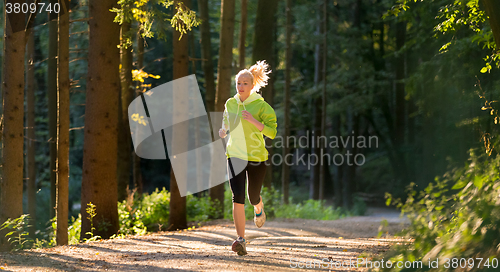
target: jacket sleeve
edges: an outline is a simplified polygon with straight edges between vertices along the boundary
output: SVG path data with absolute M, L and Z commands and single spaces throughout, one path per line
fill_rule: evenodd
M 227 103 L 226 103 L 223 115 L 222 126 L 223 129 L 227 132 L 229 129 L 229 121 L 227 107 Z
M 264 126 L 262 133 L 266 136 L 272 139 L 276 138 L 277 130 L 277 120 L 276 115 L 274 110 L 271 106 L 267 104 L 264 108 L 264 110 L 261 115 L 260 118 L 262 119 Z

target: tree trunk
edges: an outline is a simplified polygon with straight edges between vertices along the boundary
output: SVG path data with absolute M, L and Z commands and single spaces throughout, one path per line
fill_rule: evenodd
M 340 207 L 343 203 L 342 196 L 342 165 L 338 165 L 334 163 L 333 175 L 334 199 L 334 203 L 336 207 Z M 341 136 L 341 121 L 340 114 L 335 114 L 332 121 L 333 123 L 333 135 L 338 137 Z M 333 149 L 333 155 L 342 153 L 342 149 Z M 338 95 L 334 96 L 334 100 L 339 99 Z
M 286 47 L 285 60 L 286 64 L 285 69 L 285 78 L 284 101 L 284 106 L 283 110 L 284 114 L 284 125 L 283 140 L 286 140 L 290 133 L 290 98 L 291 92 L 290 88 L 291 80 L 291 64 L 292 50 L 291 45 L 292 23 L 292 14 L 291 10 L 292 6 L 291 0 L 286 0 Z M 289 202 L 289 195 L 290 173 L 290 168 L 286 161 L 287 156 L 290 152 L 290 148 L 286 141 L 283 150 L 282 177 L 282 181 L 283 203 L 288 204 Z
M 274 56 L 274 42 L 275 38 L 274 34 L 275 26 L 275 15 L 277 10 L 278 2 L 277 0 L 259 0 L 257 6 L 257 12 L 255 22 L 253 45 L 252 64 L 253 64 L 260 60 L 266 60 L 273 71 L 276 68 Z M 271 76 L 268 82 L 268 85 L 260 89 L 262 96 L 269 105 L 273 106 L 274 88 L 274 80 L 275 76 Z M 273 174 L 273 166 L 271 162 L 266 170 L 266 176 L 264 182 L 265 187 L 270 188 L 271 186 Z M 266 146 L 271 146 L 272 140 L 266 137 L 265 138 Z M 270 160 L 271 160 L 274 153 L 272 148 L 268 148 Z
M 223 112 L 226 101 L 230 96 L 232 69 L 232 60 L 233 56 L 232 54 L 234 30 L 235 10 L 235 2 L 231 0 L 222 0 L 221 7 L 221 28 L 219 53 L 218 72 L 218 82 L 216 91 L 215 112 Z M 222 218 L 224 214 L 224 199 L 225 183 L 210 188 L 209 193 L 211 199 L 217 201 L 215 210 L 220 211 L 217 217 Z
M 322 30 L 323 41 L 322 50 L 322 67 L 322 76 L 323 82 L 321 114 L 321 136 L 326 136 L 326 116 L 327 110 L 326 106 L 327 98 L 327 77 L 326 79 L 327 71 L 327 60 L 328 56 L 327 51 L 327 1 L 323 0 L 322 7 L 323 5 Z M 324 199 L 324 195 L 326 174 L 327 168 L 329 164 L 328 162 L 324 162 L 322 156 L 320 159 L 319 188 L 319 199 L 322 200 Z M 327 150 L 326 147 L 326 142 L 321 142 L 320 145 L 321 154 L 325 154 Z
M 58 28 L 57 13 L 49 13 L 49 47 L 48 68 L 47 75 L 48 73 L 47 86 L 48 103 L 49 133 L 50 161 L 50 174 L 51 194 L 50 217 L 51 219 L 55 217 L 56 200 L 56 173 L 57 145 L 56 141 L 57 137 L 57 65 L 58 43 Z M 59 1 L 56 0 L 50 0 L 50 3 L 53 5 Z
M 215 108 L 215 86 L 214 71 L 214 67 L 212 59 L 211 37 L 209 21 L 209 15 L 208 0 L 198 0 L 200 16 L 202 23 L 200 27 L 202 48 L 203 67 L 205 86 L 204 86 L 206 91 L 205 96 L 207 111 L 210 112 L 214 112 Z
M 141 167 L 141 158 L 134 152 L 132 152 L 133 164 L 133 180 L 134 188 L 139 197 L 143 192 L 143 183 Z M 138 51 L 137 56 L 137 69 L 140 70 L 144 67 L 144 40 L 140 31 L 137 34 L 137 47 Z M 139 93 L 135 93 L 135 97 L 139 96 Z M 127 114 L 128 116 L 128 111 Z
M 137 59 L 137 68 L 138 70 L 142 70 L 144 66 L 144 47 L 145 41 L 142 35 L 141 31 L 139 31 L 137 35 L 137 46 L 138 50 Z
M 238 47 L 239 49 L 239 70 L 241 70 L 245 69 L 245 45 L 246 41 L 247 25 L 247 0 L 241 0 L 241 11 L 240 34 Z
M 118 137 L 118 179 L 118 201 L 122 201 L 126 199 L 128 194 L 127 189 L 129 189 L 130 178 L 132 162 L 132 158 L 131 139 L 129 127 L 128 107 L 134 97 L 134 90 L 132 80 L 132 47 L 125 48 L 123 45 L 126 39 L 130 38 L 129 34 L 131 27 L 131 22 L 124 22 L 121 26 L 121 33 L 122 45 L 120 50 L 121 60 L 121 69 L 120 73 L 121 85 L 121 93 L 119 102 L 120 106 L 118 114 L 119 114 L 119 125 L 120 137 Z
M 181 197 L 175 175 L 172 166 L 170 177 L 170 204 L 169 225 L 168 230 L 187 229 L 186 197 Z M 173 35 L 173 80 L 178 79 L 189 75 L 189 50 L 188 36 L 184 35 L 179 41 L 180 36 L 180 32 L 174 30 Z M 187 149 L 188 143 L 188 138 L 185 136 L 188 132 L 188 126 L 186 123 L 176 124 L 176 129 L 172 136 L 172 142 L 176 143 L 173 147 L 172 154 L 177 154 Z M 174 101 L 176 101 L 173 111 L 177 115 L 185 112 L 181 109 L 176 111 L 176 106 L 182 107 L 182 100 L 185 100 L 184 95 L 174 92 Z M 182 3 L 189 8 L 191 0 L 175 0 L 175 6 L 178 3 Z
M 414 182 L 417 180 L 416 163 L 417 156 L 416 155 L 415 141 L 416 125 L 416 114 L 418 113 L 418 109 L 415 103 L 415 99 L 411 97 L 408 103 L 408 144 L 412 147 L 408 157 L 408 175 Z
M 61 2 L 61 13 L 59 13 L 59 30 L 58 34 L 59 38 L 58 47 L 58 91 L 57 136 L 57 176 L 56 180 L 57 186 L 57 196 L 56 200 L 57 206 L 56 212 L 57 218 L 57 224 L 56 239 L 58 245 L 68 245 L 68 213 L 69 191 L 69 130 L 70 122 L 69 118 L 70 114 L 69 71 L 69 0 L 65 0 Z
M 353 204 L 353 199 L 352 195 L 355 190 L 355 175 L 356 165 L 354 161 L 354 157 L 356 153 L 356 149 L 352 142 L 358 135 L 358 128 L 359 118 L 354 112 L 352 106 L 348 106 L 346 113 L 346 118 L 348 137 L 352 137 L 351 138 L 350 144 L 346 145 L 344 156 L 343 171 L 342 175 L 343 189 L 343 204 L 344 208 L 351 209 Z
M 197 58 L 196 60 L 196 55 L 195 42 L 194 42 L 196 38 L 194 34 L 194 29 L 192 32 L 188 32 L 187 34 L 189 45 L 189 51 L 188 58 L 190 61 L 190 69 L 188 72 L 188 74 L 196 74 L 197 69 L 196 64 Z
M 388 136 L 385 136 L 376 126 L 371 113 L 367 117 L 380 139 L 382 144 L 387 152 L 388 158 L 395 178 L 398 179 L 401 175 L 401 171 L 399 164 L 396 148 L 394 142 L 395 128 L 393 118 L 391 112 L 389 99 L 390 95 L 390 92 L 385 92 L 378 90 L 377 92 L 383 93 L 377 99 L 377 103 L 379 104 L 384 118 L 388 129 Z M 384 40 L 385 26 L 384 22 L 380 22 L 378 26 L 380 33 L 378 40 L 378 53 L 375 52 L 375 48 L 373 47 L 372 48 L 374 54 L 373 61 L 375 71 L 379 72 L 386 69 L 385 58 L 384 60 L 385 52 L 385 44 Z M 387 80 L 382 76 L 376 75 L 375 80 L 382 81 Z M 375 41 L 371 44 L 375 46 Z M 377 4 L 381 2 L 378 0 Z
M 497 0 L 482 0 L 483 3 L 485 7 L 486 12 L 489 18 L 490 27 L 491 27 L 495 41 L 496 45 L 496 48 L 499 49 L 500 47 L 500 7 Z
M 3 93 L 2 98 L 3 111 L 2 148 L 1 152 L 2 172 L 0 188 L 0 225 L 10 218 L 12 219 L 20 217 L 23 213 L 23 153 L 24 131 L 23 125 L 24 113 L 24 91 L 25 49 L 25 33 L 24 29 L 25 17 L 24 13 L 12 13 L 8 14 L 4 13 L 5 22 L 3 64 Z M 10 249 L 10 245 L 5 237 L 6 229 L 0 232 L 0 251 L 6 251 Z M 24 1 L 7 1 L 6 3 L 15 3 L 22 4 Z
M 396 105 L 395 114 L 394 145 L 396 149 L 397 158 L 399 163 L 399 171 L 400 175 L 398 177 L 399 183 L 406 179 L 407 175 L 406 166 L 406 162 L 403 150 L 403 147 L 405 143 L 405 118 L 406 114 L 405 107 L 405 85 L 403 81 L 405 77 L 405 60 L 404 53 L 399 52 L 398 57 L 396 59 L 396 96 L 395 107 Z M 396 50 L 401 51 L 405 43 L 406 31 L 406 22 L 398 22 L 396 26 Z
M 116 1 L 108 0 L 90 0 L 89 4 L 90 18 L 89 22 L 90 30 L 89 36 L 88 73 L 85 117 L 84 154 L 83 163 L 81 209 L 82 219 L 81 238 L 89 238 L 87 232 L 91 232 L 91 225 L 86 210 L 88 203 L 92 202 L 96 207 L 97 214 L 93 221 L 95 229 L 94 235 L 99 235 L 103 238 L 108 238 L 117 232 L 119 227 L 117 207 L 117 136 L 118 114 L 118 103 L 120 91 L 120 79 L 118 70 L 120 58 L 118 47 L 120 31 L 119 25 L 113 22 L 115 14 L 109 11 L 116 6 Z
M 354 156 L 356 152 L 355 146 L 352 144 L 347 144 L 344 149 L 344 160 L 342 166 L 342 193 L 343 191 L 342 201 L 344 208 L 351 209 L 353 205 L 353 198 L 352 194 L 354 193 L 356 186 L 355 182 L 356 166 L 354 162 Z M 352 141 L 357 138 L 358 130 L 358 123 L 359 117 L 356 109 L 349 105 L 346 111 L 346 123 L 347 137 L 351 137 Z M 361 29 L 362 0 L 356 0 L 353 9 L 353 26 L 359 30 Z M 350 89 L 351 94 L 359 92 L 355 87 L 351 86 Z M 359 76 L 356 74 L 354 80 L 357 80 Z
M 28 179 L 27 186 L 28 212 L 30 216 L 30 223 L 29 234 L 31 239 L 35 240 L 36 224 L 36 173 L 35 150 L 35 82 L 34 59 L 35 52 L 34 33 L 33 29 L 28 38 L 27 51 L 27 64 L 26 83 L 27 101 L 26 105 L 27 111 L 27 115 L 26 119 L 27 125 L 26 134 L 27 132 L 26 147 L 26 170 Z
M 313 112 L 314 118 L 314 122 L 312 130 L 311 155 L 315 155 L 317 159 L 314 164 L 310 165 L 311 169 L 311 173 L 309 193 L 309 198 L 317 200 L 319 199 L 319 175 L 321 167 L 321 163 L 319 163 L 320 159 L 321 159 L 320 154 L 320 149 L 318 140 L 321 132 L 321 97 L 319 97 L 314 100 L 314 104 L 312 104 L 314 113 Z M 318 87 L 318 85 L 315 86 Z
M 395 142 L 398 148 L 399 148 L 404 144 L 405 136 L 405 84 L 403 83 L 405 71 L 404 53 L 400 52 L 399 53 L 396 59 L 396 110 L 395 115 L 396 119 L 395 126 Z M 406 22 L 398 22 L 396 26 L 396 50 L 399 51 L 403 48 L 405 42 Z
M 339 208 L 342 204 L 342 166 L 334 163 L 332 177 L 333 181 L 334 199 L 334 205 Z M 332 118 L 332 135 L 337 137 L 341 136 L 341 118 L 340 113 L 335 113 Z M 342 97 L 335 91 L 331 99 L 334 101 L 338 101 Z M 341 148 L 334 148 L 332 154 L 334 156 L 337 154 L 341 154 L 342 152 Z M 334 22 L 338 25 L 338 17 L 334 15 Z
M 322 167 L 321 148 L 319 141 L 317 139 L 324 134 L 322 134 L 322 120 L 323 112 L 322 108 L 323 104 L 323 93 L 322 96 L 317 96 L 314 105 L 314 133 L 312 149 L 312 154 L 314 154 L 318 160 L 312 167 L 311 171 L 310 192 L 310 198 L 313 199 L 318 200 L 320 196 L 320 191 L 322 191 L 320 181 L 321 172 L 323 171 Z M 324 50 L 324 41 L 322 40 L 315 45 L 315 67 L 314 82 L 317 93 L 319 93 L 320 83 L 324 81 L 324 57 L 325 59 Z M 324 28 L 323 18 L 324 14 L 323 12 L 318 12 L 317 21 L 317 36 L 323 36 L 325 31 Z M 318 7 L 323 7 L 323 0 L 317 0 Z

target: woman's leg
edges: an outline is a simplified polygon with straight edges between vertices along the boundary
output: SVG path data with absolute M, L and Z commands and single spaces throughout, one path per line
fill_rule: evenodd
M 262 199 L 262 197 L 260 197 L 260 202 L 258 204 L 254 205 L 252 206 L 254 206 L 254 210 L 255 214 L 260 214 L 262 209 L 263 204 Z
M 245 220 L 246 222 L 245 213 L 244 204 L 237 203 L 233 203 L 233 218 L 236 230 L 238 237 L 242 237 L 245 238 Z
M 242 160 L 235 158 L 228 158 L 228 172 L 230 175 L 230 185 L 233 197 L 232 201 L 233 203 L 233 218 L 237 234 L 240 237 L 245 237 L 245 212 L 244 208 L 245 194 L 245 186 L 246 170 L 244 170 L 238 174 L 234 173 L 234 168 L 241 169 L 241 164 L 246 162 Z M 238 165 L 238 167 L 234 167 L 234 165 Z M 233 176 L 233 173 L 237 175 Z
M 249 162 L 247 167 L 248 185 L 248 196 L 250 203 L 254 206 L 254 210 L 256 214 L 260 213 L 263 205 L 262 200 L 260 193 L 265 176 L 267 166 L 266 166 L 265 162 Z

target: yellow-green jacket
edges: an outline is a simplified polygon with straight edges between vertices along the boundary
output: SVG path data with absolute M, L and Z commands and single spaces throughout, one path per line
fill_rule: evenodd
M 253 92 L 244 102 L 241 102 L 239 94 L 227 100 L 225 104 L 225 108 L 223 120 L 223 125 L 226 130 L 229 130 L 229 139 L 226 150 L 226 154 L 227 158 L 234 157 L 244 160 L 258 162 L 266 161 L 268 158 L 268 152 L 265 146 L 263 135 L 268 137 L 274 139 L 277 133 L 277 119 L 274 109 L 257 93 Z M 250 122 L 242 118 L 242 110 L 247 110 L 258 121 L 264 124 L 264 128 L 261 132 Z

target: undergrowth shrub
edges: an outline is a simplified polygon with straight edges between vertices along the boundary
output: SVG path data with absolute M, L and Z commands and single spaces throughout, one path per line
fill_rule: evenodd
M 55 232 L 56 226 L 55 222 L 55 218 L 48 222 L 49 225 L 44 232 L 36 231 L 34 240 L 29 234 L 30 222 L 30 218 L 28 214 L 22 214 L 19 218 L 6 220 L 0 227 L 0 230 L 7 230 L 5 236 L 12 247 L 12 250 L 15 251 L 34 248 L 39 248 L 52 247 L 56 245 Z
M 111 238 L 122 237 L 126 235 L 142 235 L 152 231 L 165 230 L 168 226 L 169 214 L 170 194 L 165 188 L 161 190 L 157 189 L 151 194 L 145 194 L 140 197 L 134 197 L 134 192 L 130 192 L 127 199 L 118 203 L 119 233 Z M 299 218 L 323 220 L 335 220 L 350 215 L 358 215 L 364 213 L 366 206 L 362 200 L 355 200 L 353 211 L 347 211 L 341 208 L 336 208 L 326 205 L 324 201 L 314 200 L 307 200 L 300 203 L 294 203 L 292 198 L 288 199 L 290 204 L 281 204 L 282 195 L 274 188 L 270 189 L 263 187 L 261 193 L 266 214 L 270 218 Z M 49 227 L 44 231 L 38 231 L 35 241 L 28 237 L 28 214 L 5 223 L 0 227 L 13 230 L 8 233 L 11 242 L 16 250 L 56 246 L 55 234 L 56 224 L 54 219 L 49 222 Z M 217 210 L 208 196 L 195 197 L 189 194 L 186 198 L 187 222 L 202 222 L 216 217 L 221 211 Z M 69 244 L 76 244 L 80 242 L 82 217 L 80 213 L 77 218 L 73 217 L 70 221 L 68 229 L 68 236 Z M 226 184 L 224 208 L 224 218 L 232 220 L 232 196 L 228 184 Z M 254 216 L 253 207 L 246 198 L 245 212 L 247 220 L 252 220 Z M 99 239 L 96 235 L 92 240 Z M 86 213 L 85 218 L 89 217 Z
M 289 199 L 289 204 L 282 204 L 282 194 L 272 186 L 271 190 L 264 186 L 261 191 L 261 195 L 264 202 L 264 210 L 268 218 L 298 218 L 322 220 L 336 220 L 347 216 L 360 215 L 364 215 L 366 211 L 366 205 L 361 198 L 355 198 L 354 204 L 352 210 L 350 211 L 340 207 L 334 208 L 331 206 L 326 205 L 325 201 L 309 199 L 298 203 L 291 197 Z M 225 211 L 224 219 L 232 219 L 232 195 L 230 190 L 226 188 L 225 195 Z M 247 197 L 245 200 L 245 214 L 247 220 L 253 220 L 254 214 L 254 209 Z
M 403 214 L 409 217 L 411 224 L 402 234 L 409 239 L 413 239 L 412 243 L 394 246 L 383 258 L 389 259 L 394 263 L 400 261 L 422 261 L 422 267 L 399 269 L 394 267 L 381 270 L 386 271 L 426 271 L 430 269 L 429 262 L 439 260 L 439 267 L 433 267 L 433 271 L 498 271 L 500 254 L 500 155 L 493 159 L 485 155 L 477 156 L 472 150 L 469 161 L 465 167 L 456 168 L 448 172 L 441 178 L 436 178 L 435 182 L 428 185 L 425 190 L 417 193 L 412 186 L 409 190 L 407 201 L 403 203 L 399 200 L 394 200 L 397 206 L 401 208 Z M 393 201 L 388 194 L 387 205 Z

